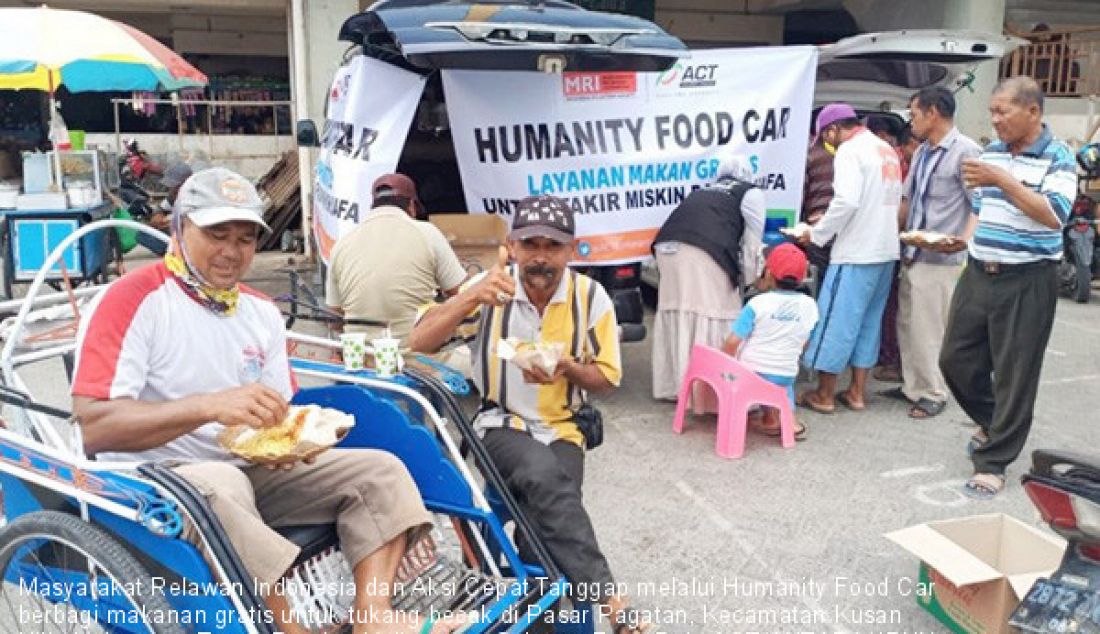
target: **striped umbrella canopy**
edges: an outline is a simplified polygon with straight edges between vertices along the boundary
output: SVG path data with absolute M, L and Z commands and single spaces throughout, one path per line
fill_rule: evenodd
M 86 12 L 54 9 L 43 6 L 36 8 L 0 8 L 0 89 L 34 89 L 52 92 L 63 84 L 70 92 L 97 91 L 174 91 L 184 88 L 206 86 L 207 77 L 175 53 L 148 35 L 128 25 Z

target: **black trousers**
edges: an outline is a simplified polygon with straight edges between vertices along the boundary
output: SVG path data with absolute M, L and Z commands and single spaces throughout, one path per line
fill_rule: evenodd
M 490 429 L 485 435 L 484 443 L 492 459 L 521 508 L 534 525 L 554 561 L 573 585 L 584 584 L 587 592 L 599 594 L 613 583 L 608 563 L 600 550 L 590 518 L 583 506 L 581 489 L 584 470 L 584 452 L 577 445 L 560 440 L 546 446 L 525 432 L 513 429 Z M 535 561 L 525 540 L 518 540 L 520 559 L 531 562 Z
M 1006 269 L 996 275 L 985 272 L 980 263 L 970 260 L 953 295 L 946 334 L 941 351 L 940 366 L 950 391 L 964 411 L 989 436 L 989 441 L 977 449 L 972 456 L 975 472 L 1001 474 L 1018 457 L 1024 446 L 1031 426 L 1044 355 L 1052 328 L 1057 300 L 1057 263 L 1050 261 L 1020 269 Z

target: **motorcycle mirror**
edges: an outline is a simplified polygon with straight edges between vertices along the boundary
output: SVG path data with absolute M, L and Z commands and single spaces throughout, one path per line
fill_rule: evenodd
M 320 142 L 319 137 L 315 123 L 312 120 L 304 119 L 297 122 L 297 126 L 296 138 L 297 142 L 300 147 L 320 147 Z

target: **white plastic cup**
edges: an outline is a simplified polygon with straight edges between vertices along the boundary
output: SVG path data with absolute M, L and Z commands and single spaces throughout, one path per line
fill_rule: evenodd
M 375 371 L 380 378 L 387 378 L 395 376 L 402 368 L 402 362 L 400 354 L 400 340 L 396 338 L 389 337 L 375 339 L 371 342 L 373 347 Z
M 367 349 L 366 340 L 366 333 L 342 333 L 340 336 L 342 347 L 342 353 L 345 371 L 362 371 L 365 366 L 365 360 Z

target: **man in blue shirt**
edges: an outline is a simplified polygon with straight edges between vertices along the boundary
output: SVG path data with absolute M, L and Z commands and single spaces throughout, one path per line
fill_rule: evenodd
M 1043 95 L 1033 78 L 1015 77 L 1002 81 L 993 91 L 989 109 L 999 140 L 989 145 L 978 159 L 964 159 L 961 172 L 967 188 L 977 188 L 973 205 L 979 221 L 968 246 L 968 263 L 952 300 L 947 331 L 939 362 L 951 393 L 979 428 L 969 444 L 975 472 L 963 491 L 979 499 L 990 499 L 1004 489 L 1006 467 L 1015 460 L 1023 448 L 1030 429 L 1043 359 L 1053 323 L 1057 297 L 1057 265 L 1062 253 L 1062 227 L 1067 218 L 1078 186 L 1073 152 L 1042 123 Z

